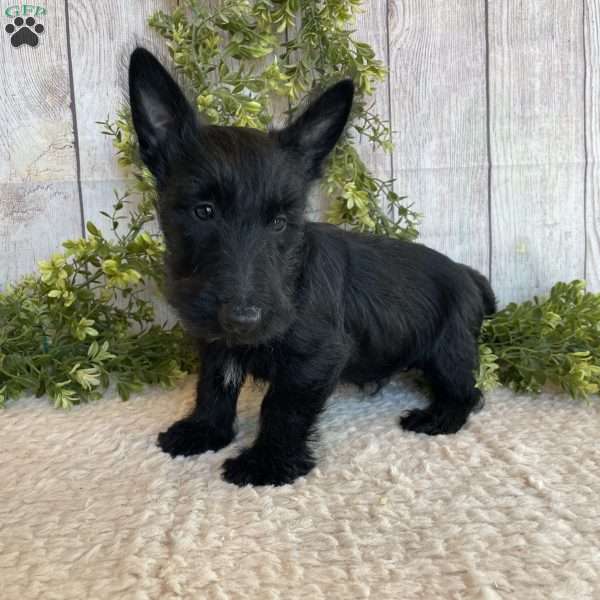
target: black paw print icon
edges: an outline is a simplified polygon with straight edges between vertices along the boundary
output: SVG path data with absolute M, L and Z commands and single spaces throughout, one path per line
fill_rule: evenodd
M 8 24 L 5 29 L 7 33 L 11 35 L 10 41 L 14 47 L 18 47 L 24 44 L 34 47 L 38 45 L 39 41 L 38 34 L 44 33 L 44 26 L 41 24 L 36 24 L 34 17 L 29 17 L 25 20 L 20 17 L 14 19 L 13 24 Z

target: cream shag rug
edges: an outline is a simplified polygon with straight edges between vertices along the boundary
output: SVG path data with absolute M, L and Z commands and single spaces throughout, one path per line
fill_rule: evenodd
M 401 410 L 424 401 L 411 383 L 393 382 L 373 398 L 347 387 L 337 391 L 321 421 L 318 468 L 295 484 L 277 488 L 237 488 L 220 480 L 220 463 L 250 441 L 256 430 L 260 394 L 246 388 L 239 411 L 240 431 L 234 445 L 220 452 L 173 460 L 155 446 L 156 434 L 190 409 L 194 388 L 192 379 L 174 391 L 152 390 L 127 402 L 107 399 L 63 413 L 50 407 L 44 399 L 19 401 L 0 414 L 0 596 L 1 600 L 167 599 L 386 599 L 583 600 L 600 598 L 600 407 L 597 400 L 590 408 L 563 397 L 519 397 L 505 391 L 488 394 L 487 405 L 458 435 L 433 438 L 402 431 L 396 424 Z

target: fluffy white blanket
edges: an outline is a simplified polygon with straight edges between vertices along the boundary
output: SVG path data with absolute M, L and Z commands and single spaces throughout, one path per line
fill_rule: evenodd
M 151 390 L 125 403 L 111 398 L 64 413 L 53 409 L 44 398 L 19 401 L 0 414 L 0 596 L 3 600 L 102 599 L 309 599 L 313 600 L 384 599 L 586 600 L 600 598 L 600 407 L 597 400 L 588 407 L 560 396 L 518 397 L 505 390 L 488 395 L 486 409 L 471 417 L 468 427 L 455 436 L 431 437 L 404 432 L 396 425 L 401 410 L 424 401 L 411 383 L 393 382 L 372 398 L 352 388 L 339 389 L 322 418 L 319 468 L 294 484 L 278 488 L 237 488 L 220 480 L 220 463 L 250 441 L 256 430 L 260 394 L 246 388 L 239 411 L 240 431 L 234 445 L 218 453 L 173 460 L 155 446 L 156 434 L 190 409 L 194 388 L 192 379 L 175 391 Z

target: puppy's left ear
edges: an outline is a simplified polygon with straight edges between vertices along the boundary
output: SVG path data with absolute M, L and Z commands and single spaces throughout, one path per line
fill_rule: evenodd
M 318 178 L 321 173 L 321 168 L 324 160 L 334 147 L 343 131 L 352 107 L 354 88 L 353 80 L 347 79 L 339 82 L 328 89 L 307 107 L 305 111 L 289 125 L 276 134 L 282 147 L 297 152 L 306 162 L 307 171 L 310 178 Z
M 153 174 L 159 179 L 166 174 L 169 164 L 185 131 L 200 126 L 198 116 L 185 97 L 179 86 L 167 71 L 151 53 L 143 48 L 137 48 L 131 55 L 129 70 L 129 92 L 133 123 L 138 137 L 141 157 L 143 161 Z

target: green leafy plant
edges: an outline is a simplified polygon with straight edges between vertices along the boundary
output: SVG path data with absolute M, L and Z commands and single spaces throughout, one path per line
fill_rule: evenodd
M 570 283 L 556 283 L 546 299 L 535 298 L 520 304 L 510 304 L 491 318 L 486 320 L 481 334 L 479 384 L 482 389 L 490 389 L 500 384 L 508 386 L 517 391 L 538 393 L 546 386 L 558 387 L 575 398 L 597 393 L 600 388 L 600 295 L 586 292 L 585 282 L 576 280 Z
M 154 324 L 154 305 L 141 297 L 146 285 L 153 281 L 158 287 L 161 282 L 161 258 L 163 247 L 161 237 L 141 229 L 148 219 L 148 207 L 143 204 L 126 216 L 122 214 L 128 198 L 118 198 L 112 214 L 106 214 L 115 239 L 109 241 L 92 222 L 87 224 L 88 238 L 64 242 L 65 251 L 39 263 L 39 273 L 25 278 L 0 296 L 0 406 L 24 393 L 47 394 L 57 407 L 68 408 L 76 403 L 99 398 L 112 379 L 120 396 L 125 399 L 145 384 L 172 385 L 194 367 L 192 347 L 178 324 L 170 328 Z

